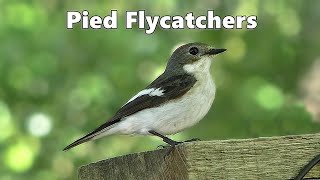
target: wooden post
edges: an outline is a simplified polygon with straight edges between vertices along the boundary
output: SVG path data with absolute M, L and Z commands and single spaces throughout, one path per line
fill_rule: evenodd
M 320 153 L 320 134 L 305 135 L 259 138 L 251 139 L 229 140 L 200 141 L 196 142 L 181 144 L 168 156 L 164 159 L 167 149 L 158 150 L 127 155 L 101 161 L 80 167 L 78 176 L 80 180 L 122 179 L 159 179 L 163 180 L 172 179 L 214 179 L 221 180 L 225 179 L 246 180 L 254 180 L 258 179 L 269 180 L 278 180 L 293 179 L 304 166 L 313 158 Z M 320 165 L 318 164 L 309 172 L 305 178 L 320 178 Z

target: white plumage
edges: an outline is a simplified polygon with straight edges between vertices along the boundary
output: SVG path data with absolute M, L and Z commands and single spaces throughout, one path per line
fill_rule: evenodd
M 140 134 L 144 135 L 151 134 L 147 131 L 153 130 L 164 135 L 174 134 L 192 126 L 199 122 L 207 113 L 211 106 L 215 96 L 215 85 L 211 77 L 210 70 L 211 60 L 209 57 L 205 57 L 194 63 L 186 65 L 184 67 L 185 71 L 195 76 L 197 80 L 193 88 L 183 95 L 183 98 L 179 98 L 168 102 L 161 106 L 145 109 L 122 119 L 119 123 L 115 125 L 108 130 L 98 135 L 99 137 L 112 134 Z M 141 91 L 131 99 L 130 98 L 129 102 L 136 98 L 145 94 L 148 94 L 152 96 L 160 96 L 164 93 L 159 89 L 151 89 Z
M 127 104 L 137 98 L 144 95 L 148 94 L 150 96 L 160 96 L 164 95 L 163 92 L 164 91 L 160 89 L 162 88 L 156 88 L 158 89 L 152 88 L 148 89 L 145 89 L 141 91 L 134 96 L 123 105 L 123 106 Z

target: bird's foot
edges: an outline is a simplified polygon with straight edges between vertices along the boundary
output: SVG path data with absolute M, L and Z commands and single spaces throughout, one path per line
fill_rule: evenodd
M 178 141 L 170 141 L 170 142 L 169 146 L 161 145 L 157 146 L 157 149 L 162 148 L 162 149 L 169 148 L 164 157 L 164 158 L 169 155 L 170 155 L 171 151 L 172 153 L 173 151 L 174 150 L 176 145 L 181 144 L 187 142 L 200 141 L 200 139 L 198 138 L 192 138 L 194 139 L 190 139 L 185 141 L 180 142 Z
M 198 138 L 194 138 L 192 139 L 187 140 L 180 142 L 175 142 L 178 144 L 187 142 L 200 141 L 202 140 Z M 169 145 L 165 146 L 167 145 L 159 145 L 158 144 L 157 149 L 163 148 L 162 149 L 166 148 L 170 146 L 173 146 L 171 145 L 167 146 Z
M 200 141 L 200 139 L 198 138 L 195 138 L 181 142 L 174 141 L 171 145 L 170 143 L 170 146 L 165 156 L 167 156 L 174 150 L 176 145 L 181 144 L 187 142 Z M 162 144 L 163 149 L 164 148 L 168 146 L 164 146 Z

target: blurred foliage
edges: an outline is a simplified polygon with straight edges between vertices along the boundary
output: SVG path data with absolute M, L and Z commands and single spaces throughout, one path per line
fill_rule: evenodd
M 224 1 L 215 0 L 193 1 L 178 0 L 134 1 L 88 1 L 36 0 L 29 1 L 7 0 L 0 0 L 0 151 L 1 155 L 0 180 L 23 179 L 43 180 L 56 179 L 76 179 L 77 167 L 90 162 L 124 154 L 154 149 L 163 141 L 154 137 L 114 136 L 87 143 L 67 152 L 61 152 L 64 146 L 95 128 L 106 120 L 128 99 L 144 87 L 162 72 L 174 47 L 181 43 L 197 41 L 228 49 L 226 53 L 215 59 L 212 68 L 212 73 L 217 84 L 217 95 L 213 107 L 209 113 L 199 124 L 172 137 L 177 140 L 181 140 L 196 137 L 204 140 L 282 135 L 319 132 L 320 125 L 313 121 L 302 100 L 303 94 L 300 90 L 301 79 L 319 55 L 320 43 L 320 1 L 313 0 L 307 1 L 291 0 L 279 1 L 275 0 L 263 1 L 254 0 Z M 159 28 L 151 35 L 145 35 L 144 30 L 135 29 L 125 30 L 125 11 L 145 9 L 148 15 L 184 15 L 191 11 L 198 15 L 205 14 L 208 9 L 215 10 L 215 14 L 222 16 L 231 15 L 258 15 L 258 27 L 254 30 L 163 30 Z M 112 8 L 118 10 L 118 30 L 83 30 L 78 26 L 73 30 L 66 30 L 66 10 L 88 10 L 91 15 L 107 16 Z

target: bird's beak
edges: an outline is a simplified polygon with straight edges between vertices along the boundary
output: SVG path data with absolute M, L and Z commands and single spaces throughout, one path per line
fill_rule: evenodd
M 215 55 L 223 52 L 227 50 L 228 49 L 225 49 L 221 48 L 223 49 L 213 48 L 211 49 L 210 49 L 202 55 Z

